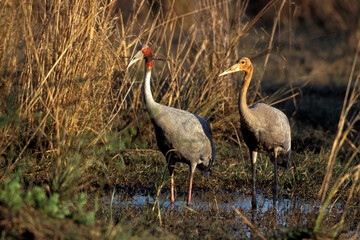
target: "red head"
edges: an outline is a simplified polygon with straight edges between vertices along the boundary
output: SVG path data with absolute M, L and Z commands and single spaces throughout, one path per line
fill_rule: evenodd
M 150 47 L 145 44 L 140 44 L 137 48 L 137 52 L 132 58 L 127 68 L 128 68 L 133 64 L 138 61 L 144 58 L 145 60 L 145 64 L 147 68 L 152 68 L 153 64 L 153 60 L 152 53 Z

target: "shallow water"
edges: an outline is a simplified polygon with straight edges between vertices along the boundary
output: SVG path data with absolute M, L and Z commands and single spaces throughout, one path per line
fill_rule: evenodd
M 224 191 L 215 193 L 205 192 L 201 191 L 200 195 L 195 193 L 192 197 L 191 209 L 201 211 L 207 211 L 215 209 L 220 212 L 233 212 L 233 207 L 246 211 L 251 211 L 251 195 L 249 195 Z M 300 197 L 296 197 L 291 199 L 287 198 L 279 198 L 277 202 L 277 207 L 276 209 L 278 213 L 293 211 L 295 210 L 304 214 L 307 214 L 319 208 L 320 202 L 313 199 L 308 199 L 306 200 Z M 155 195 L 146 194 L 146 193 L 139 193 L 124 197 L 122 194 L 115 194 L 113 198 L 113 205 L 126 206 L 132 205 L 137 206 L 152 205 L 155 201 Z M 159 205 L 164 209 L 174 209 L 180 211 L 190 209 L 186 204 L 186 194 L 177 197 L 175 203 L 171 205 L 169 192 L 164 192 L 159 195 Z M 262 212 L 273 211 L 273 199 L 266 196 L 260 193 L 257 193 L 257 201 L 258 205 L 257 212 Z M 337 203 L 332 206 L 340 212 L 342 207 L 340 203 Z M 107 200 L 111 202 L 111 198 Z
M 297 226 L 306 225 L 312 216 L 316 214 L 320 205 L 317 200 L 306 200 L 300 197 L 292 198 L 279 198 L 277 204 L 276 212 L 274 215 L 273 201 L 272 197 L 267 197 L 261 193 L 257 193 L 257 199 L 258 207 L 255 213 L 251 210 L 251 195 L 223 191 L 215 192 L 199 190 L 192 195 L 192 203 L 189 208 L 186 204 L 186 193 L 180 194 L 176 197 L 176 201 L 172 206 L 170 202 L 170 193 L 164 190 L 159 196 L 158 202 L 162 212 L 176 212 L 179 219 L 183 217 L 188 218 L 187 212 L 191 209 L 191 211 L 199 214 L 188 222 L 194 221 L 195 225 L 200 217 L 204 221 L 214 221 L 214 215 L 224 222 L 224 230 L 228 232 L 234 238 L 242 237 L 238 234 L 245 234 L 246 238 L 251 236 L 251 229 L 244 223 L 244 219 L 234 212 L 234 207 L 238 210 L 258 228 L 264 233 L 280 227 L 287 228 Z M 132 209 L 140 214 L 146 209 L 150 209 L 154 206 L 156 194 L 147 192 L 146 190 L 141 193 L 131 194 L 116 194 L 108 196 L 103 200 L 113 208 L 128 209 Z M 332 213 L 336 214 L 342 211 L 341 203 L 333 204 L 333 209 Z
M 232 211 L 232 207 L 239 208 L 246 210 L 251 210 L 251 195 L 248 195 L 236 193 L 231 193 L 230 199 L 226 200 L 215 201 L 215 199 L 211 202 L 206 198 L 196 195 L 192 197 L 192 202 L 190 207 L 196 209 L 204 209 L 204 210 L 215 207 L 219 208 L 219 209 Z M 318 206 L 315 201 L 307 202 L 295 199 L 288 199 L 279 199 L 278 204 L 278 211 L 286 210 L 292 207 L 297 207 L 301 208 L 305 211 L 308 211 L 313 208 L 314 205 Z M 120 196 L 116 194 L 113 201 L 113 204 L 118 204 L 135 205 L 139 206 L 147 204 L 153 204 L 156 198 L 148 195 L 136 194 L 123 201 L 119 202 Z M 165 208 L 174 207 L 180 210 L 186 206 L 187 210 L 186 201 L 178 198 L 172 207 L 167 195 L 162 193 L 159 198 L 159 204 Z M 257 194 L 258 210 L 263 212 L 264 211 L 272 210 L 273 206 L 273 200 L 265 197 L 261 194 Z M 221 200 L 226 196 L 220 196 Z M 219 194 L 223 195 L 224 193 Z
M 239 208 L 246 210 L 251 210 L 251 195 L 248 195 L 236 193 L 229 193 L 225 196 L 224 193 L 217 193 L 218 197 L 211 199 L 205 193 L 200 195 L 196 195 L 192 197 L 192 202 L 190 208 L 197 209 L 208 210 L 212 208 L 217 208 L 226 211 L 233 211 L 231 207 Z M 314 200 L 305 200 L 297 198 L 290 199 L 286 198 L 279 198 L 278 203 L 277 211 L 284 211 L 289 210 L 292 208 L 296 208 L 306 213 L 314 209 L 314 207 L 319 207 L 319 203 Z M 121 201 L 121 196 L 116 194 L 113 200 L 113 204 L 122 204 L 140 206 L 150 204 L 154 204 L 155 200 L 155 197 L 148 195 L 136 194 Z M 186 205 L 186 201 L 178 198 L 172 207 L 168 195 L 162 193 L 159 197 L 159 204 L 164 208 L 172 208 L 174 207 L 179 210 L 184 209 L 182 208 L 189 209 Z M 258 211 L 263 212 L 273 209 L 273 198 L 268 198 L 261 194 L 257 194 Z M 216 199 L 220 197 L 220 201 Z

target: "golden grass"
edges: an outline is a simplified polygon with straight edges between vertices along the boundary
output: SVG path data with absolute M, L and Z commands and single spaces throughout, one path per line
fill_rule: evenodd
M 352 180 L 352 184 L 346 198 L 344 210 L 339 223 L 335 226 L 332 234 L 334 238 L 344 227 L 344 221 L 353 197 L 358 193 L 359 189 L 358 184 L 359 184 L 360 164 L 354 161 L 356 156 L 360 151 L 360 147 L 353 144 L 349 138 L 349 134 L 354 131 L 358 134 L 355 128 L 355 124 L 360 120 L 360 112 L 357 107 L 357 103 L 360 97 L 360 74 L 354 77 L 355 67 L 358 63 L 358 57 L 360 50 L 360 41 L 359 39 L 357 49 L 354 58 L 344 100 L 342 109 L 338 125 L 337 133 L 333 143 L 331 151 L 327 165 L 326 172 L 321 188 L 319 192 L 319 196 L 321 199 L 321 206 L 318 217 L 317 217 L 314 229 L 315 232 L 320 231 L 321 226 L 326 210 L 344 182 L 351 178 Z M 333 172 L 334 165 L 338 154 L 340 150 L 344 145 L 347 140 L 349 142 L 353 152 L 344 166 L 341 174 L 337 178 L 334 184 L 329 188 Z
M 0 114 L 0 160 L 5 160 L 0 166 L 0 183 L 18 168 L 31 162 L 30 166 L 41 167 L 45 165 L 53 171 L 46 177 L 48 190 L 69 195 L 89 186 L 91 175 L 87 174 L 90 167 L 100 168 L 105 174 L 109 171 L 106 160 L 101 153 L 110 149 L 121 150 L 135 135 L 144 141 L 154 142 L 151 124 L 142 102 L 142 66 L 133 71 L 126 71 L 129 57 L 133 54 L 138 43 L 149 44 L 154 54 L 155 60 L 152 76 L 152 91 L 156 101 L 201 115 L 211 123 L 215 139 L 225 138 L 240 144 L 240 137 L 237 133 L 238 124 L 237 97 L 237 81 L 219 79 L 217 75 L 241 56 L 249 56 L 253 59 L 266 56 L 250 102 L 263 101 L 273 105 L 293 98 L 296 106 L 297 88 L 291 85 L 281 88 L 271 96 L 262 98 L 260 84 L 268 67 L 270 53 L 276 52 L 274 42 L 280 29 L 281 20 L 287 9 L 287 1 L 270 0 L 251 20 L 244 14 L 250 1 L 193 1 L 191 10 L 179 15 L 175 7 L 177 2 L 173 0 L 157 12 L 146 0 L 135 1 L 131 11 L 127 12 L 122 9 L 127 3 L 120 1 L 79 1 L 14 0 L 0 2 Z M 347 136 L 358 133 L 354 127 L 359 118 L 358 112 L 351 116 L 359 98 L 359 77 L 355 66 L 358 62 L 356 54 L 344 104 L 320 195 L 322 205 L 315 227 L 316 231 L 322 226 L 325 210 L 346 180 L 352 179 L 343 214 L 336 231 L 340 231 L 349 211 L 353 197 L 359 192 L 359 166 L 353 164 L 360 147 Z M 332 177 L 337 154 L 346 142 L 354 152 L 345 164 L 342 174 L 334 181 Z M 254 28 L 258 21 L 275 8 L 275 15 L 271 17 L 273 27 L 270 34 L 258 32 Z M 218 173 L 218 177 L 231 179 L 230 166 Z M 160 205 L 154 206 L 153 211 L 162 225 Z M 290 25 L 289 29 L 290 53 L 292 45 Z M 262 50 L 258 42 L 266 42 Z M 123 160 L 121 154 L 117 153 L 114 158 L 118 157 Z M 341 24 L 341 16 L 336 18 Z M 317 7 L 321 2 L 315 1 Z
M 267 240 L 266 239 L 256 227 L 244 216 L 245 215 L 240 212 L 242 211 L 240 211 L 234 207 L 232 207 L 232 208 L 236 214 L 238 214 L 247 226 L 249 226 L 255 234 L 257 236 L 263 240 Z
M 113 129 L 122 129 L 128 127 L 128 119 L 135 119 L 129 125 L 136 125 L 143 114 L 141 94 L 141 80 L 125 70 L 126 65 L 138 42 L 148 43 L 152 48 L 156 58 L 166 59 L 166 62 L 156 61 L 153 73 L 153 92 L 156 99 L 167 105 L 189 110 L 208 118 L 214 118 L 213 124 L 220 125 L 223 117 L 218 114 L 226 115 L 226 109 L 218 109 L 218 105 L 225 101 L 229 104 L 236 93 L 230 89 L 228 83 L 219 82 L 217 76 L 222 67 L 218 64 L 220 57 L 236 45 L 234 41 L 230 42 L 231 37 L 222 37 L 228 35 L 233 27 L 240 35 L 250 30 L 249 25 L 244 31 L 242 21 L 237 21 L 234 27 L 229 21 L 235 15 L 243 17 L 244 5 L 234 13 L 230 11 L 230 1 L 225 1 L 212 3 L 200 2 L 195 4 L 195 10 L 186 14 L 177 16 L 174 10 L 154 13 L 144 0 L 138 3 L 136 12 L 125 19 L 115 2 L 93 1 L 54 2 L 45 4 L 41 1 L 2 1 L 2 19 L 0 32 L 8 34 L 1 38 L 3 83 L 5 87 L 1 95 L 2 99 L 12 99 L 12 103 L 16 108 L 12 114 L 21 120 L 2 126 L 3 137 L 0 146 L 0 154 L 7 152 L 10 146 L 16 146 L 20 152 L 10 168 L 14 168 L 27 151 L 31 151 L 31 145 L 35 142 L 42 141 L 47 147 L 40 151 L 42 156 L 61 156 L 63 149 L 74 144 L 72 136 L 77 136 L 85 133 L 96 135 L 88 148 L 99 142 L 105 142 L 104 134 Z M 192 23 L 189 18 L 197 21 L 210 13 L 211 28 L 204 22 Z M 0 108 L 5 112 L 7 106 L 3 103 Z M 223 22 L 218 22 L 220 16 L 225 16 Z M 234 59 L 240 54 L 236 49 L 235 57 L 229 56 Z

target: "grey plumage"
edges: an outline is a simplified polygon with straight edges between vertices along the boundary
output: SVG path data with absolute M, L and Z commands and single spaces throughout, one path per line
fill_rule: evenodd
M 153 100 L 150 88 L 150 79 L 153 62 L 151 51 L 147 45 L 139 45 L 138 52 L 132 59 L 128 67 L 137 61 L 143 58 L 145 59 L 145 75 L 143 89 L 145 103 L 155 129 L 156 138 L 159 149 L 167 159 L 169 171 L 171 176 L 171 202 L 174 202 L 174 166 L 176 162 L 181 162 L 190 165 L 189 184 L 187 204 L 191 204 L 191 196 L 193 175 L 195 171 L 196 167 L 207 177 L 208 173 L 215 160 L 215 150 L 212 138 L 212 132 L 209 123 L 201 117 L 195 114 L 182 110 L 170 107 L 157 103 Z
M 248 107 L 246 99 L 246 95 L 253 73 L 253 66 L 249 58 L 242 58 L 237 61 L 237 63 L 225 71 L 220 76 L 231 73 L 240 71 L 244 71 L 245 73 L 240 92 L 238 105 L 239 107 L 241 130 L 244 140 L 249 149 L 252 166 L 252 207 L 256 209 L 257 203 L 256 204 L 255 169 L 256 161 L 258 152 L 270 155 L 274 165 L 274 181 L 273 196 L 274 206 L 276 206 L 277 194 L 278 194 L 277 181 L 277 166 L 278 164 L 288 169 L 291 151 L 291 133 L 289 121 L 285 114 L 279 110 L 264 103 L 258 103 Z
M 249 107 L 251 114 L 257 117 L 248 121 L 242 113 L 240 118 L 241 124 L 241 130 L 246 144 L 251 150 L 263 153 L 272 154 L 276 148 L 279 155 L 286 155 L 290 152 L 291 142 L 290 126 L 288 119 L 284 113 L 277 109 L 266 104 L 262 103 L 258 103 Z M 279 162 L 278 158 L 278 163 L 285 167 L 288 162 Z

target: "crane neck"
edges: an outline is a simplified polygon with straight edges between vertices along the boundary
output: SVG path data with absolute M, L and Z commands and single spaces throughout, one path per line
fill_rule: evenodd
M 146 107 L 150 111 L 152 106 L 155 102 L 152 95 L 151 88 L 150 79 L 151 81 L 151 75 L 152 63 L 150 67 L 146 62 L 145 67 L 145 74 L 143 86 L 144 99 Z
M 245 72 L 243 79 L 242 84 L 240 91 L 238 102 L 240 116 L 241 120 L 247 122 L 251 122 L 252 114 L 247 104 L 247 92 L 253 73 L 253 69 L 251 68 Z

